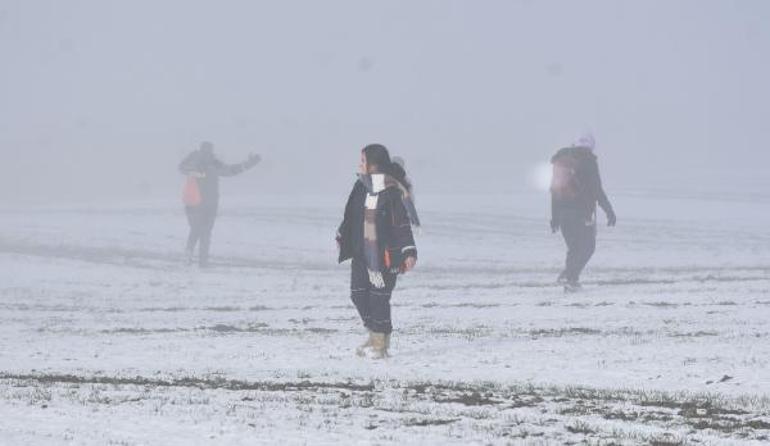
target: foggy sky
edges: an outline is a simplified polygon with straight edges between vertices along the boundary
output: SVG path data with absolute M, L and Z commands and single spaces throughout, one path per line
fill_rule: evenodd
M 409 170 L 422 191 L 501 191 L 525 189 L 528 171 L 587 129 L 593 129 L 608 192 L 641 188 L 751 191 L 768 184 L 770 93 L 770 2 L 760 0 L 452 1 L 298 1 L 0 0 L 0 202 L 74 201 L 178 195 L 183 179 L 175 170 L 180 158 L 203 140 L 213 140 L 221 157 L 235 163 L 252 151 L 261 153 L 266 162 L 248 175 L 223 184 L 223 190 L 243 193 L 348 191 L 360 148 L 371 142 L 381 142 L 407 159 Z

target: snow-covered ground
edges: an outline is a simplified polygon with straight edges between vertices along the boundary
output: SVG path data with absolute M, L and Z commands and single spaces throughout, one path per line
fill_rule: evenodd
M 584 276 L 585 292 L 566 296 L 553 283 L 563 257 L 563 240 L 548 231 L 546 197 L 525 193 L 502 196 L 422 196 L 418 202 L 426 228 L 418 236 L 420 259 L 417 271 L 402 277 L 394 297 L 393 357 L 382 361 L 359 359 L 352 352 L 365 336 L 348 297 L 348 265 L 336 265 L 333 235 L 346 196 L 225 198 L 214 236 L 214 268 L 204 271 L 183 265 L 181 251 L 186 233 L 186 218 L 176 202 L 114 204 L 102 206 L 15 207 L 0 210 L 0 444 L 186 445 L 195 444 L 502 444 L 519 441 L 541 443 L 764 444 L 770 437 L 770 198 L 740 201 L 708 195 L 667 198 L 646 194 L 622 194 L 614 198 L 620 220 L 617 229 L 601 228 L 598 252 Z

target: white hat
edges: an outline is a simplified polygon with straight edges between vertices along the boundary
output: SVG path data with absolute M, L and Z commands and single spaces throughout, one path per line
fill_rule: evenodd
M 580 147 L 587 148 L 591 150 L 595 150 L 595 139 L 592 133 L 589 132 L 582 135 L 573 143 L 572 147 Z

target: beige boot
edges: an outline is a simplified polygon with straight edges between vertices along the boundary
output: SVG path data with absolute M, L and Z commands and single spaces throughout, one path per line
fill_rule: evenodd
M 372 346 L 373 338 L 373 333 L 371 330 L 367 330 L 368 334 L 368 337 L 366 341 L 358 347 L 356 349 L 356 355 L 361 357 L 366 356 L 366 353 L 368 349 Z
M 387 343 L 386 341 L 387 335 L 383 333 L 378 333 L 372 332 L 372 343 L 368 349 L 368 356 L 373 359 L 381 359 L 387 357 Z

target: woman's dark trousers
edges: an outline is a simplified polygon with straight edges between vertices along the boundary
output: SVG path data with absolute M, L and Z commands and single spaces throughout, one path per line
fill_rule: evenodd
M 366 261 L 355 257 L 352 262 L 351 273 L 351 298 L 366 328 L 374 332 L 388 334 L 392 332 L 390 299 L 397 280 L 397 274 L 383 273 L 385 287 L 381 289 L 375 288 L 370 282 Z

